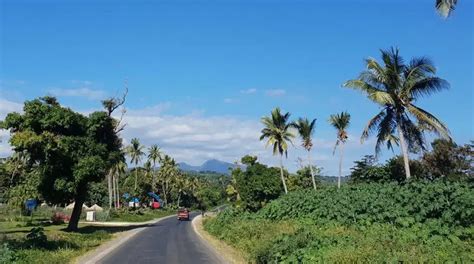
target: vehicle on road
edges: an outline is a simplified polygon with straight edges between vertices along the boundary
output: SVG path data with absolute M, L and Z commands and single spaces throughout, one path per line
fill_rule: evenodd
M 184 220 L 188 221 L 189 219 L 189 210 L 186 208 L 180 208 L 178 211 L 177 219 L 181 221 Z

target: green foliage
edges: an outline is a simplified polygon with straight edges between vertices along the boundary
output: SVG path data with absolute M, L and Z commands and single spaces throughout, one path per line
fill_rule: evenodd
M 222 189 L 210 186 L 206 186 L 197 191 L 195 195 L 198 201 L 199 205 L 198 207 L 203 210 L 206 210 L 213 207 L 217 205 L 223 200 L 223 196 Z
M 396 47 L 389 50 L 381 50 L 381 57 L 383 65 L 379 64 L 375 59 L 370 58 L 366 60 L 366 70 L 361 73 L 357 79 L 347 81 L 343 86 L 360 91 L 366 94 L 368 99 L 382 107 L 382 110 L 369 121 L 362 134 L 362 141 L 372 134 L 376 134 L 377 138 L 375 149 L 378 154 L 382 145 L 386 143 L 389 149 L 400 142 L 402 148 L 412 150 L 425 149 L 423 133 L 427 131 L 433 132 L 447 139 L 450 138 L 448 129 L 443 123 L 430 113 L 415 105 L 417 99 L 428 96 L 440 90 L 449 88 L 449 82 L 436 76 L 436 69 L 432 61 L 425 57 L 412 58 L 409 63 L 405 63 Z
M 40 180 L 38 188 L 42 196 L 48 201 L 54 203 L 66 203 L 74 199 L 79 206 L 84 202 L 89 183 L 101 181 L 112 164 L 122 159 L 121 149 L 121 141 L 115 131 L 116 121 L 105 112 L 94 112 L 87 117 L 68 108 L 61 107 L 54 97 L 45 97 L 25 102 L 23 114 L 11 113 L 7 115 L 2 125 L 12 133 L 10 144 L 14 147 L 16 152 L 26 152 L 31 164 L 37 164 L 40 174 Z M 80 211 L 75 211 L 71 218 L 70 229 L 76 229 Z
M 389 175 L 391 180 L 402 182 L 406 180 L 405 173 L 403 157 L 401 156 L 395 156 L 387 161 L 387 162 L 384 166 Z M 426 179 L 427 174 L 425 169 L 422 163 L 418 160 L 409 160 L 411 174 L 413 178 L 418 179 Z
M 442 177 L 447 178 L 465 177 L 469 175 L 472 176 L 472 159 L 474 152 L 473 144 L 467 144 L 464 146 L 459 146 L 454 142 L 442 139 L 436 139 L 431 143 L 432 151 L 424 154 L 422 158 L 422 161 L 426 169 L 428 176 L 433 179 Z
M 383 263 L 406 262 L 410 263 L 429 262 L 472 262 L 474 259 L 471 253 L 474 249 L 472 241 L 474 237 L 472 226 L 474 214 L 472 185 L 460 182 L 413 182 L 403 185 L 392 183 L 380 183 L 348 185 L 340 189 L 332 187 L 322 187 L 317 190 L 305 190 L 292 192 L 268 204 L 258 212 L 251 213 L 233 208 L 228 208 L 216 217 L 205 222 L 205 230 L 247 254 L 249 262 L 264 263 L 280 262 L 287 263 L 326 263 Z
M 7 243 L 3 243 L 0 247 L 0 263 L 8 263 L 12 264 L 16 263 L 17 256 L 16 255 L 15 251 L 12 249 L 10 247 Z
M 116 222 L 142 222 L 147 221 L 166 216 L 171 215 L 177 213 L 173 210 L 155 210 L 148 208 L 121 208 L 119 209 L 113 209 L 108 212 L 108 220 Z
M 92 183 L 89 186 L 86 199 L 86 203 L 90 205 L 96 204 L 103 207 L 108 205 L 108 200 L 107 185 L 105 181 L 100 182 Z
M 470 201 L 474 200 L 474 194 L 471 186 L 465 183 L 445 182 L 414 182 L 404 185 L 399 185 L 394 183 L 378 184 L 363 184 L 347 186 L 338 190 L 330 187 L 322 188 L 316 192 L 306 191 L 293 192 L 283 199 L 275 200 L 258 212 L 259 216 L 268 219 L 279 220 L 299 218 L 317 219 L 318 223 L 334 221 L 343 224 L 350 225 L 354 224 L 367 226 L 373 223 L 385 223 L 403 227 L 426 223 L 433 221 L 437 222 L 448 227 L 468 227 L 474 220 L 474 207 Z
M 26 236 L 26 241 L 28 245 L 28 247 L 33 248 L 38 248 L 45 247 L 48 241 L 47 242 L 47 237 L 44 232 L 44 228 L 42 227 L 35 227 L 30 230 L 30 231 Z
M 278 168 L 269 168 L 262 164 L 256 162 L 252 165 L 248 165 L 245 171 L 239 168 L 234 169 L 232 172 L 232 176 L 235 181 L 234 187 L 238 193 L 242 207 L 249 210 L 254 211 L 258 210 L 271 200 L 275 199 L 281 195 L 282 191 L 280 180 L 278 176 L 280 172 Z
M 312 177 L 311 173 L 310 168 L 309 166 L 305 166 L 296 172 L 296 174 L 290 174 L 287 181 L 288 183 L 288 187 L 289 191 L 295 191 L 297 190 L 313 188 L 312 181 L 311 177 Z M 316 185 L 320 185 L 320 180 L 318 176 L 320 173 L 320 169 L 315 166 L 313 166 L 313 170 L 315 174 L 315 181 Z

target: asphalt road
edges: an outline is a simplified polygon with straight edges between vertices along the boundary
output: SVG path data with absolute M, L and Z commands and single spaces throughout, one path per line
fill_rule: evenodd
M 211 249 L 206 246 L 194 231 L 192 225 L 191 221 L 179 221 L 173 217 L 161 221 L 151 226 L 140 232 L 116 249 L 102 259 L 99 263 L 109 264 L 116 263 L 132 263 L 136 264 L 147 263 L 161 263 L 172 264 L 177 263 L 181 264 L 216 263 L 222 263 L 222 261 Z M 198 213 L 192 213 L 191 218 L 195 217 Z

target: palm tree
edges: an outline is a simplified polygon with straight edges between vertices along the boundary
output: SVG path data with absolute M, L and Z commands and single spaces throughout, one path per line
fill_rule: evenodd
M 152 188 L 153 192 L 156 192 L 156 164 L 161 158 L 161 151 L 157 144 L 153 145 L 149 148 L 148 160 L 153 164 Z
M 299 134 L 302 140 L 302 146 L 307 150 L 308 154 L 308 165 L 309 165 L 314 189 L 316 190 L 316 184 L 314 176 L 313 167 L 311 163 L 311 150 L 313 146 L 312 139 L 312 135 L 314 134 L 315 126 L 316 119 L 314 119 L 310 122 L 307 118 L 299 118 L 293 125 L 298 131 Z
M 142 146 L 137 138 L 133 138 L 131 141 L 131 145 L 129 145 L 127 149 L 127 153 L 130 157 L 131 159 L 131 163 L 135 163 L 135 185 L 134 190 L 138 189 L 137 188 L 138 170 L 138 164 L 141 160 L 141 158 L 144 154 L 143 150 L 144 146 Z
M 411 177 L 409 162 L 409 150 L 424 149 L 423 131 L 431 131 L 444 138 L 450 139 L 449 131 L 445 125 L 432 114 L 414 104 L 418 98 L 431 95 L 433 93 L 449 87 L 448 82 L 435 76 L 436 70 L 431 61 L 424 57 L 411 59 L 410 63 L 405 64 L 397 49 L 381 50 L 384 66 L 380 65 L 375 59 L 366 59 L 367 70 L 361 73 L 358 79 L 347 81 L 344 86 L 361 91 L 366 94 L 368 98 L 379 105 L 383 109 L 369 121 L 362 134 L 361 141 L 365 140 L 372 133 L 377 132 L 376 153 L 380 152 L 381 145 L 386 142 L 388 148 L 392 150 L 393 144 L 400 145 L 404 161 L 405 171 L 407 180 Z
M 127 164 L 123 161 L 120 161 L 114 165 L 114 169 L 113 180 L 114 186 L 115 206 L 116 208 L 120 207 L 120 199 L 119 184 L 119 180 L 120 176 L 124 174 L 126 172 L 127 168 Z
M 445 18 L 449 17 L 452 11 L 454 11 L 457 4 L 457 0 L 436 0 L 436 4 L 435 5 L 438 12 L 441 16 Z
M 330 116 L 329 122 L 337 131 L 337 138 L 333 153 L 334 154 L 337 147 L 338 146 L 340 145 L 340 156 L 339 167 L 338 184 L 338 188 L 340 188 L 341 183 L 342 169 L 342 165 L 344 150 L 344 145 L 348 138 L 348 135 L 346 129 L 349 127 L 350 123 L 350 114 L 346 112 L 342 112 L 339 114 L 334 114 Z
M 260 136 L 260 140 L 267 138 L 268 140 L 265 146 L 273 145 L 273 155 L 280 154 L 280 168 L 281 178 L 285 193 L 288 193 L 283 170 L 283 153 L 287 158 L 288 142 L 292 143 L 291 140 L 294 136 L 289 130 L 291 124 L 289 121 L 290 113 L 281 114 L 280 108 L 276 108 L 271 111 L 271 116 L 263 117 L 261 121 L 265 127 L 261 131 L 262 135 Z

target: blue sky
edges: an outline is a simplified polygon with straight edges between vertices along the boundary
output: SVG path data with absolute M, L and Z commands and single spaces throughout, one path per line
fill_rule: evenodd
M 264 162 L 275 164 L 269 149 L 265 150 L 258 140 L 259 119 L 277 105 L 292 113 L 293 117 L 305 116 L 318 119 L 315 150 L 316 162 L 328 174 L 336 174 L 336 157 L 331 156 L 336 132 L 326 123 L 330 114 L 346 110 L 352 114 L 351 139 L 348 146 L 345 173 L 352 165 L 352 161 L 373 152 L 373 141 L 360 145 L 359 136 L 368 119 L 377 112 L 377 107 L 359 93 L 340 87 L 343 82 L 356 76 L 364 69 L 363 58 L 379 56 L 379 49 L 397 45 L 407 60 L 414 56 L 428 56 L 436 63 L 439 75 L 450 82 L 451 89 L 419 101 L 419 105 L 429 110 L 447 123 L 455 140 L 463 144 L 473 138 L 473 2 L 461 1 L 452 16 L 445 21 L 435 13 L 433 0 L 410 1 L 406 0 L 370 1 L 366 0 L 306 1 L 67 1 L 18 1 L 2 0 L 0 7 L 0 119 L 9 111 L 20 110 L 22 101 L 47 94 L 56 95 L 62 103 L 84 113 L 100 108 L 100 99 L 120 93 L 127 78 L 130 91 L 127 100 L 126 129 L 123 134 L 126 142 L 132 137 L 138 137 L 146 144 L 158 143 L 166 151 L 181 161 L 197 164 L 211 157 L 233 162 L 246 153 L 258 155 Z M 297 167 L 296 158 L 305 156 L 296 141 L 296 148 L 291 150 L 286 164 L 292 171 Z M 5 140 L 0 147 L 0 155 L 8 155 L 9 148 Z M 393 153 L 385 152 L 381 159 L 390 157 Z M 9 138 L 4 130 L 2 136 Z

